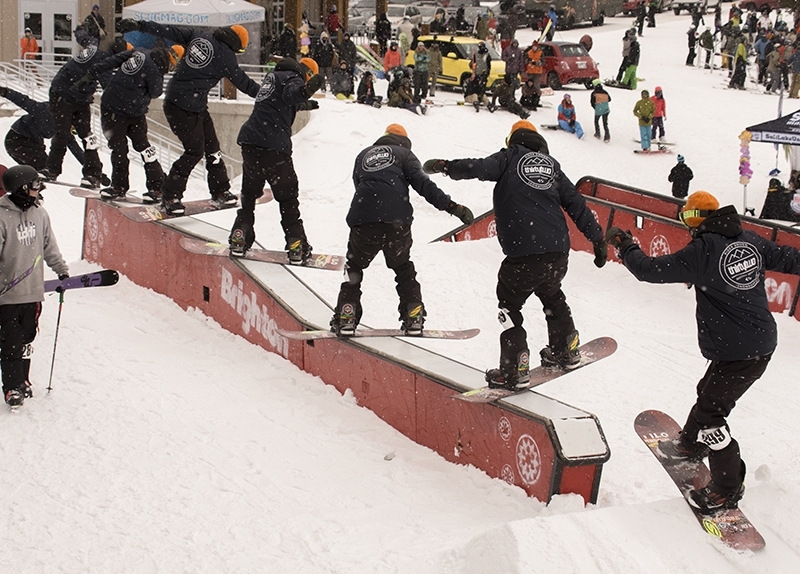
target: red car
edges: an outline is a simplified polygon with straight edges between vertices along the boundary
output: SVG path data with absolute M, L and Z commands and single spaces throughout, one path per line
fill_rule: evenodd
M 595 62 L 584 47 L 578 43 L 568 42 L 542 42 L 540 46 L 543 52 L 544 60 L 542 83 L 558 91 L 564 84 L 573 83 L 580 83 L 591 89 L 593 79 L 599 79 L 599 72 Z

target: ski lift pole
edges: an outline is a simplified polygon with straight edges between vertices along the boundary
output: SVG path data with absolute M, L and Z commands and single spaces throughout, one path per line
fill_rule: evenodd
M 53 351 L 52 355 L 51 366 L 47 390 L 48 395 L 52 389 L 52 382 L 54 370 L 54 366 L 56 355 L 57 342 L 64 299 L 64 290 L 59 288 L 59 303 L 56 326 L 55 331 Z

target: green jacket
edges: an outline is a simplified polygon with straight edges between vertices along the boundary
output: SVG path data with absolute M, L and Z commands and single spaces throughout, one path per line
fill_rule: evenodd
M 651 126 L 655 110 L 655 104 L 649 97 L 645 98 L 644 97 L 635 104 L 633 109 L 633 113 L 639 120 L 639 126 Z

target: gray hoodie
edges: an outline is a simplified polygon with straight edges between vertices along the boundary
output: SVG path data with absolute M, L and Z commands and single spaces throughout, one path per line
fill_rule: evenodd
M 12 202 L 7 195 L 0 198 L 0 292 L 14 279 L 22 275 L 31 267 L 38 256 L 42 257 L 44 261 L 57 275 L 68 274 L 69 270 L 63 258 L 52 231 L 48 212 L 42 207 L 32 207 L 23 211 Z M 0 305 L 20 304 L 42 301 L 44 297 L 44 266 L 41 262 L 28 276 L 0 297 Z

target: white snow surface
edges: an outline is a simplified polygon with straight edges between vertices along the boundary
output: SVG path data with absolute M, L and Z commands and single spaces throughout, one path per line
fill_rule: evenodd
M 586 506 L 577 495 L 558 496 L 547 506 L 474 468 L 451 464 L 392 429 L 370 411 L 284 360 L 224 331 L 212 321 L 124 278 L 116 287 L 68 292 L 64 301 L 51 393 L 46 393 L 58 310 L 57 296 L 46 298 L 31 372 L 36 394 L 18 413 L 0 412 L 1 572 L 55 572 L 216 573 L 222 572 L 583 573 L 797 572 L 800 502 L 796 370 L 800 323 L 786 315 L 777 316 L 781 341 L 766 373 L 738 404 L 729 421 L 748 465 L 747 492 L 741 506 L 768 541 L 764 551 L 743 554 L 725 548 L 701 530 L 674 485 L 633 431 L 633 419 L 643 409 L 658 408 L 683 422 L 706 364 L 697 347 L 693 293 L 680 285 L 641 285 L 619 264 L 596 270 L 588 253 L 573 253 L 565 290 L 583 340 L 612 335 L 620 348 L 611 358 L 539 388 L 541 393 L 597 414 L 613 454 L 603 471 L 598 504 Z M 503 111 L 491 114 L 457 106 L 435 107 L 423 118 L 402 110 L 345 104 L 328 96 L 294 141 L 303 215 L 310 241 L 319 252 L 345 253 L 353 158 L 395 121 L 407 127 L 418 158 L 482 157 L 500 149 L 515 117 Z M 724 74 L 685 67 L 687 15 L 662 14 L 642 38 L 641 89 L 662 85 L 667 102 L 667 135 L 695 172 L 691 190 L 706 189 L 741 209 L 742 187 L 738 184 L 739 134 L 746 126 L 777 117 L 777 97 L 714 88 L 726 82 Z M 469 341 L 424 341 L 425 346 L 483 370 L 497 363 L 495 276 L 502 255 L 495 239 L 453 244 L 428 242 L 459 224 L 415 195 L 414 255 L 432 328 L 481 327 L 481 335 Z M 611 89 L 611 144 L 594 140 L 588 89 L 568 85 L 587 136 L 583 142 L 564 132 L 542 132 L 572 181 L 589 174 L 669 195 L 667 176 L 677 157 L 633 155 L 638 129 L 632 110 L 639 93 Z M 97 267 L 80 260 L 83 201 L 52 185 L 44 193 L 57 237 L 74 275 Z M 380 257 L 365 273 L 365 324 L 392 327 L 397 320 L 393 278 Z M 575 40 L 588 31 L 604 78 L 616 75 L 623 32 L 632 20 L 618 16 L 601 28 L 558 33 L 556 39 Z M 478 214 L 491 208 L 492 184 L 434 177 L 444 190 Z M 750 205 L 760 209 L 776 154 L 772 145 L 753 143 Z M 258 207 L 257 232 L 261 244 L 277 248 L 283 245 L 275 202 Z M 546 344 L 544 322 L 538 301 L 530 300 L 525 310 L 531 350 Z M 339 274 L 301 270 L 317 291 L 333 304 L 341 278 Z M 532 114 L 533 123 L 556 123 L 554 107 Z M 205 217 L 227 229 L 235 213 L 227 210 Z M 68 155 L 64 179 L 78 181 L 80 170 Z M 132 165 L 132 189 L 144 188 L 142 168 Z M 204 185 L 194 182 L 186 197 L 205 197 Z M 439 91 L 439 100 L 460 99 L 455 92 Z M 523 45 L 535 36 L 529 29 L 518 33 Z M 790 170 L 781 153 L 781 171 Z M 2 119 L 3 134 L 12 120 Z

